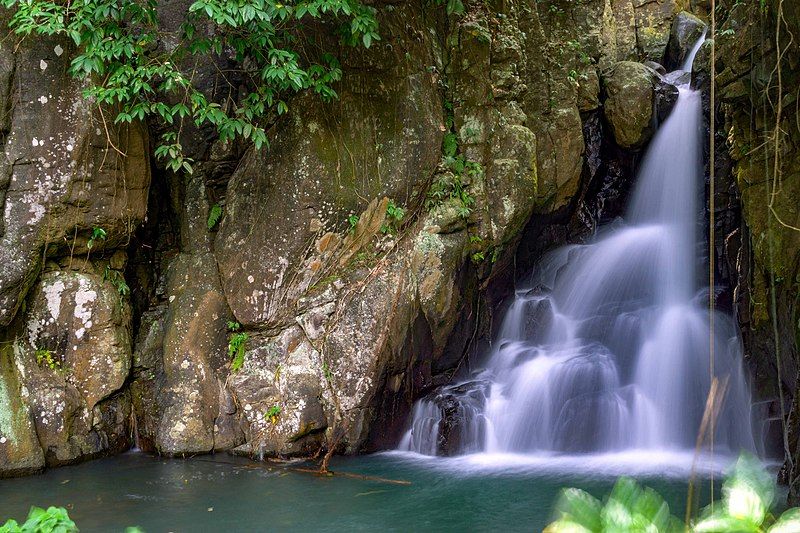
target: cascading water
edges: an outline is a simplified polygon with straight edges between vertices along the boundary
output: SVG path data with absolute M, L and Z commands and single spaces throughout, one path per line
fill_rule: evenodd
M 702 127 L 701 94 L 682 84 L 673 111 L 655 135 L 642 164 L 628 213 L 621 222 L 607 228 L 590 244 L 563 247 L 542 261 L 524 288 L 518 288 L 485 369 L 475 373 L 470 380 L 445 387 L 415 405 L 410 426 L 398 449 L 429 455 L 457 455 L 479 452 L 538 454 L 668 450 L 688 451 L 694 448 L 711 382 L 708 289 L 699 283 L 699 215 L 702 192 Z M 714 373 L 729 378 L 726 400 L 715 426 L 715 452 L 721 454 L 758 449 L 752 430 L 750 394 L 742 366 L 742 350 L 739 332 L 731 317 L 717 312 L 714 317 Z M 689 54 L 682 70 L 689 70 L 702 38 Z M 670 79 L 680 80 L 679 70 Z

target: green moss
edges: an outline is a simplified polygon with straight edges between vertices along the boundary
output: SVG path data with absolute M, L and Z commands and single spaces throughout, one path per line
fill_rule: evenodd
M 42 452 L 37 440 L 25 405 L 21 396 L 21 386 L 14 363 L 15 353 L 14 347 L 10 342 L 0 344 L 0 435 L 6 439 L 4 446 L 0 446 L 0 452 L 5 450 L 5 454 L 0 453 L 0 460 L 5 468 L 36 469 L 43 467 Z

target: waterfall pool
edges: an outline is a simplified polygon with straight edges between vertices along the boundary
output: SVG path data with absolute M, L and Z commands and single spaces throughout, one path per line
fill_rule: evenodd
M 7 518 L 24 519 L 30 506 L 66 506 L 82 533 L 123 531 L 126 526 L 139 525 L 145 532 L 278 531 L 540 531 L 550 520 L 561 487 L 580 487 L 599 497 L 607 494 L 620 472 L 637 472 L 641 483 L 660 491 L 677 517 L 684 513 L 690 456 L 678 457 L 670 454 L 636 453 L 570 458 L 480 455 L 447 459 L 392 453 L 333 459 L 331 470 L 409 481 L 407 485 L 337 476 L 327 478 L 223 454 L 187 459 L 165 459 L 133 452 L 114 457 L 46 471 L 43 475 L 0 481 L 0 525 Z M 707 503 L 710 484 L 707 476 L 698 478 L 703 506 Z M 720 458 L 714 468 L 723 466 Z

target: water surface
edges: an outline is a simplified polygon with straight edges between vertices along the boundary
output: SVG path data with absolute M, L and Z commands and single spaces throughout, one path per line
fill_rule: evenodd
M 648 455 L 611 456 L 580 466 L 578 458 L 543 458 L 483 455 L 450 459 L 422 457 L 395 453 L 336 459 L 331 466 L 335 470 L 409 481 L 411 486 L 343 477 L 325 478 L 221 454 L 184 460 L 159 458 L 139 453 L 128 453 L 121 456 L 50 470 L 39 476 L 0 481 L 0 523 L 9 517 L 24 519 L 30 504 L 66 506 L 83 533 L 124 531 L 125 526 L 138 525 L 147 532 L 280 531 L 540 531 L 551 519 L 553 505 L 562 486 L 578 486 L 600 497 L 608 492 L 620 470 L 640 472 L 640 480 L 662 493 L 677 516 L 683 516 L 686 490 L 685 469 L 659 470 L 659 461 L 675 465 L 675 457 L 648 460 Z M 707 499 L 709 481 L 703 480 L 703 497 Z

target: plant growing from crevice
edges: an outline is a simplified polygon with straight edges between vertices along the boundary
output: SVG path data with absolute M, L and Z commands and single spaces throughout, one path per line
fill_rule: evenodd
M 45 367 L 55 371 L 60 371 L 64 369 L 61 362 L 58 358 L 57 359 L 51 351 L 47 349 L 40 348 L 35 351 L 36 362 L 39 367 Z
M 332 385 L 333 376 L 329 366 L 325 361 L 323 364 L 323 374 L 326 381 L 327 382 L 331 385 Z
M 350 233 L 354 233 L 360 218 L 359 215 L 353 214 L 348 217 L 349 231 Z
M 121 304 L 123 303 L 125 298 L 130 294 L 130 288 L 127 284 L 122 274 L 117 270 L 111 269 L 109 265 L 106 265 L 103 277 L 103 281 L 109 281 L 116 290 Z
M 209 214 L 207 220 L 207 228 L 209 231 L 215 228 L 219 222 L 223 214 L 223 210 L 221 206 L 216 202 L 210 209 Z
M 591 56 L 586 52 L 583 46 L 579 41 L 575 40 L 571 40 L 566 43 L 569 49 L 570 49 L 577 55 L 577 59 L 580 64 L 585 65 L 589 65 L 593 63 Z
M 94 247 L 97 242 L 101 241 L 105 241 L 107 237 L 107 232 L 103 228 L 99 227 L 93 227 L 90 237 L 87 242 L 87 247 L 89 251 Z
M 446 101 L 445 105 L 447 133 L 443 136 L 442 147 L 442 163 L 450 172 L 440 173 L 433 182 L 428 192 L 425 202 L 426 209 L 430 210 L 450 199 L 456 200 L 458 216 L 463 219 L 468 219 L 475 204 L 475 198 L 469 193 L 467 184 L 483 176 L 483 167 L 477 162 L 469 160 L 463 154 L 459 153 L 459 139 L 455 131 L 454 115 L 452 103 Z M 477 137 L 477 133 L 474 128 L 469 128 L 470 136 Z
M 274 425 L 276 425 L 278 421 L 281 414 L 281 407 L 277 404 L 273 404 L 264 414 L 264 418 L 270 421 Z
M 405 216 L 405 209 L 397 205 L 394 201 L 390 199 L 387 205 L 385 221 L 380 228 L 381 233 L 386 234 L 393 234 L 397 232 Z
M 462 180 L 462 174 L 450 173 L 438 175 L 429 189 L 425 204 L 426 209 L 430 210 L 450 199 L 455 200 L 457 214 L 460 218 L 465 220 L 469 218 L 475 205 L 475 199 L 468 191 Z
M 236 372 L 243 366 L 246 352 L 246 346 L 249 336 L 246 332 L 241 331 L 241 324 L 235 321 L 227 321 L 227 328 L 230 333 L 228 347 L 228 356 L 232 357 L 231 368 L 231 372 Z

